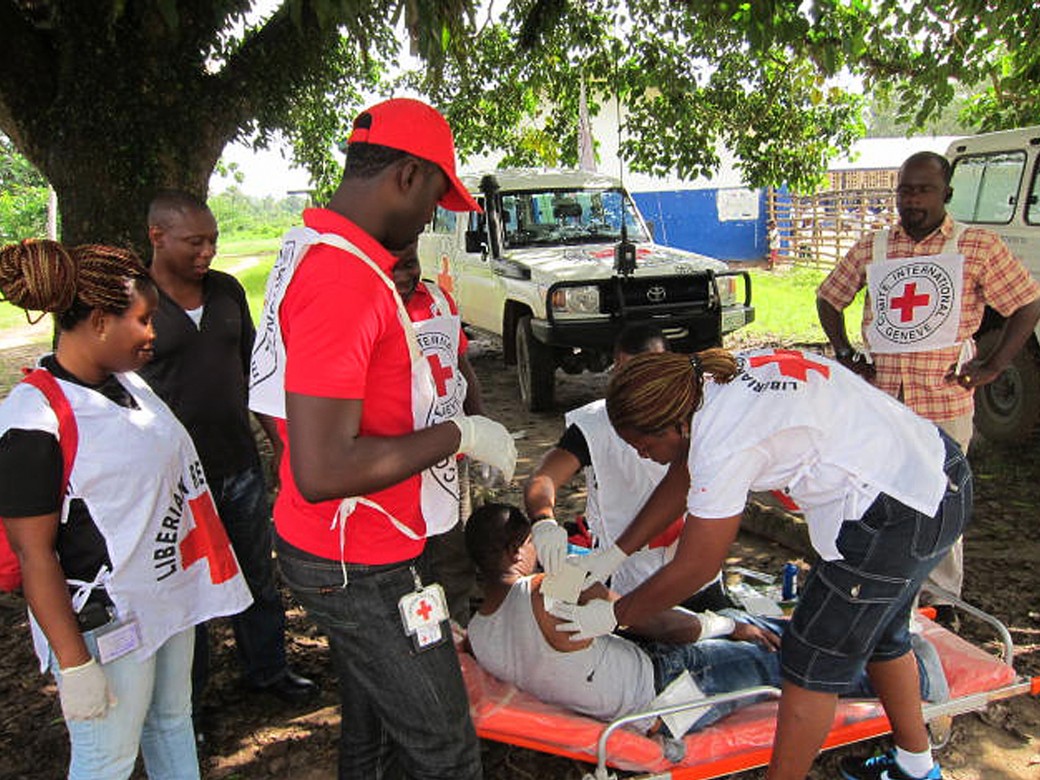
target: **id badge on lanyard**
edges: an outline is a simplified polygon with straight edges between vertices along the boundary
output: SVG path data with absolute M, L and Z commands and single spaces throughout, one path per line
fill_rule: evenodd
M 437 582 L 424 586 L 413 566 L 411 570 L 415 585 L 415 590 L 401 597 L 398 603 L 405 634 L 410 637 L 416 650 L 421 652 L 442 643 L 445 639 L 442 623 L 449 618 L 444 591 Z

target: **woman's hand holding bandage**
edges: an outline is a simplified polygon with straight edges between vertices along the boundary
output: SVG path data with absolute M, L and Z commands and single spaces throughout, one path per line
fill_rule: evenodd
M 583 588 L 588 588 L 596 582 L 606 582 L 624 562 L 628 556 L 616 543 L 609 547 L 598 550 L 583 556 L 574 562 L 588 572 Z
M 511 434 L 501 423 L 481 415 L 457 416 L 449 420 L 460 429 L 460 441 L 457 452 L 471 457 L 475 460 L 485 463 L 501 471 L 507 483 L 511 482 L 514 474 L 517 456 L 516 446 Z
M 617 627 L 617 620 L 614 611 L 614 603 L 603 599 L 592 599 L 582 606 L 560 601 L 554 603 L 548 610 L 554 616 L 568 622 L 556 626 L 557 631 L 571 634 L 570 641 L 582 641 L 609 634 Z

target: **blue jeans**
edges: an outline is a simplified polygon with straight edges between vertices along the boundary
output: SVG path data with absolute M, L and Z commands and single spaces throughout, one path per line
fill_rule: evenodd
M 661 692 L 684 671 L 688 671 L 706 697 L 763 685 L 780 686 L 779 653 L 764 648 L 757 644 L 726 639 L 710 639 L 694 643 L 677 644 L 649 641 L 639 643 L 650 657 L 654 669 L 655 691 Z M 718 704 L 704 709 L 691 727 L 690 732 L 705 728 L 735 710 L 760 700 L 765 697 L 750 698 Z M 781 635 L 785 621 L 752 617 L 732 610 L 724 610 L 725 614 L 756 625 Z
M 332 659 L 338 675 L 341 704 L 339 780 L 372 780 L 403 776 L 420 780 L 479 780 L 482 776 L 479 746 L 469 713 L 469 703 L 447 620 L 440 625 L 445 640 L 420 652 L 405 633 L 398 605 L 400 597 L 415 590 L 415 572 L 425 584 L 431 582 L 423 558 L 379 566 L 347 564 L 348 582 L 345 586 L 340 562 L 307 554 L 278 538 L 276 544 L 280 568 L 289 588 L 328 637 Z
M 639 642 L 654 664 L 655 691 L 660 692 L 686 669 L 706 696 L 723 694 L 763 685 L 781 687 L 780 654 L 756 644 L 725 639 L 712 639 L 690 644 L 672 644 L 650 641 Z M 914 635 L 913 642 L 919 673 L 919 693 L 924 701 L 945 701 L 950 695 L 936 650 L 921 635 Z M 735 710 L 766 698 L 762 696 L 718 704 L 705 709 L 688 731 L 693 732 L 709 726 Z M 724 610 L 724 614 L 772 632 L 782 637 L 788 625 L 788 620 L 752 616 L 736 610 Z M 863 698 L 876 696 L 865 671 L 861 671 L 843 694 Z
M 131 653 L 102 666 L 110 689 L 117 701 L 102 719 L 66 721 L 71 741 L 69 780 L 124 780 L 131 776 L 139 749 L 142 753 L 149 780 L 197 780 L 200 776 L 191 717 L 191 694 L 190 671 L 194 631 L 187 629 L 169 638 L 149 659 L 139 660 L 136 653 Z M 82 635 L 92 656 L 97 656 L 95 631 L 89 631 Z M 52 656 L 51 669 L 56 678 L 60 678 L 60 670 Z
M 267 492 L 261 467 L 257 464 L 244 472 L 211 481 L 210 488 L 220 518 L 224 526 L 254 600 L 252 605 L 231 619 L 246 683 L 253 686 L 262 686 L 277 679 L 286 668 L 284 607 L 277 587 L 275 566 L 272 555 L 273 532 Z M 207 626 L 204 622 L 196 627 L 196 641 L 192 675 L 196 704 L 206 685 L 210 664 Z
M 940 562 L 963 532 L 971 514 L 973 489 L 970 469 L 956 442 L 940 431 L 945 447 L 944 471 L 948 479 L 948 488 L 934 516 L 920 513 L 882 492 L 859 520 L 843 522 L 836 544 L 842 559 L 817 562 L 812 568 L 782 642 L 783 676 L 801 687 L 819 692 L 846 693 L 870 661 L 892 661 L 910 651 L 909 617 L 915 596 L 930 572 Z

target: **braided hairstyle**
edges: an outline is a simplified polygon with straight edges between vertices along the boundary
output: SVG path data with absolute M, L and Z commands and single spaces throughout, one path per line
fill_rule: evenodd
M 736 360 L 728 350 L 714 348 L 690 355 L 675 353 L 646 353 L 635 356 L 613 375 L 608 386 L 606 400 L 608 416 L 615 430 L 629 429 L 645 433 L 656 433 L 689 421 L 702 402 L 705 376 L 710 375 L 713 382 L 729 383 L 737 373 Z
M 132 250 L 102 245 L 90 244 L 68 248 L 56 241 L 28 239 L 0 248 L 0 297 L 25 310 L 30 324 L 38 322 L 45 313 L 53 313 L 61 330 L 70 330 L 96 309 L 119 315 L 129 308 L 134 290 L 154 285 L 147 270 Z M 29 311 L 38 311 L 42 314 L 33 320 Z

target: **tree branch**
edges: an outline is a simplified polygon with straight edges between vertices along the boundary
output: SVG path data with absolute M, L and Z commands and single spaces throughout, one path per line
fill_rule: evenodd
M 301 28 L 290 17 L 287 7 L 283 5 L 257 32 L 250 36 L 236 52 L 228 58 L 227 64 L 214 78 L 214 92 L 218 102 L 227 106 L 229 110 L 226 119 L 237 129 L 264 112 L 265 104 L 290 100 L 294 87 L 308 75 L 321 67 L 325 55 L 338 33 L 336 29 L 322 30 L 316 18 L 305 10 L 301 17 Z

